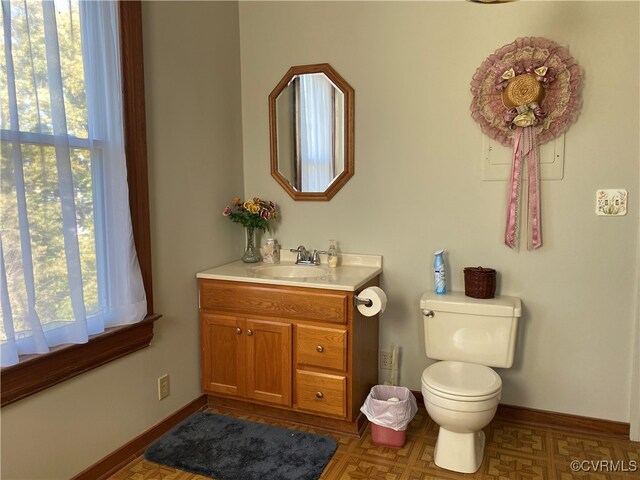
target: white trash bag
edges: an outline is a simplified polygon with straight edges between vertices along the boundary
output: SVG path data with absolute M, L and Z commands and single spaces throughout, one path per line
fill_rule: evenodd
M 381 385 L 375 385 L 371 390 L 360 410 L 365 414 L 369 421 L 377 425 L 390 428 L 396 431 L 404 431 L 417 412 L 417 404 L 414 396 L 409 389 L 405 387 Z

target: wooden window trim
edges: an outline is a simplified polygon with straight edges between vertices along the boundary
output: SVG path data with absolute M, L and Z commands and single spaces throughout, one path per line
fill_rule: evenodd
M 149 345 L 153 336 L 153 324 L 161 316 L 154 313 L 153 308 L 147 160 L 143 58 L 141 1 L 119 1 L 122 62 L 125 144 L 127 160 L 129 196 L 133 234 L 147 299 L 147 316 L 143 321 L 132 325 L 112 328 L 102 334 L 91 337 L 87 344 L 67 345 L 58 347 L 46 354 L 29 356 L 16 365 L 1 369 L 1 407 L 145 347 Z

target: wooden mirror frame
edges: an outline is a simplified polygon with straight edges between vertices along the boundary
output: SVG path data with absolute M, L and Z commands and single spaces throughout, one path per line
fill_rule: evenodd
M 354 174 L 354 89 L 327 63 L 291 67 L 274 89 L 269 96 L 270 159 L 272 176 L 294 200 L 328 201 L 337 193 Z M 302 192 L 295 189 L 288 180 L 279 172 L 278 163 L 276 103 L 277 98 L 296 75 L 307 74 L 311 73 L 324 73 L 344 95 L 344 169 L 323 192 Z

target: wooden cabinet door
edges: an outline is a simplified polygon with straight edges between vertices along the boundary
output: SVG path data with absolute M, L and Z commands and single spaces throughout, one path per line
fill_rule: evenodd
M 206 392 L 240 396 L 245 396 L 245 343 L 246 335 L 243 318 L 205 313 L 201 313 L 201 363 L 202 389 Z
M 246 397 L 253 399 L 285 406 L 292 406 L 292 327 L 291 323 L 285 323 L 247 318 L 245 322 L 246 330 Z

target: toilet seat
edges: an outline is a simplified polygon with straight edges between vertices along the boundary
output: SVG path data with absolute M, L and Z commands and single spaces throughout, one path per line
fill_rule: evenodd
M 422 387 L 432 394 L 442 398 L 469 402 L 489 400 L 500 395 L 502 381 L 496 372 L 487 366 L 457 361 L 440 361 L 426 368 L 422 375 Z

